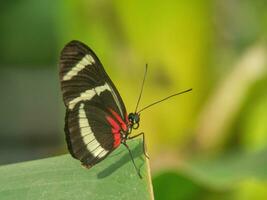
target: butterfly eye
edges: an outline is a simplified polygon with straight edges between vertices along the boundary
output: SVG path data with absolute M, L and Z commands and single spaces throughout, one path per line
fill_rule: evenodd
M 134 114 L 132 113 L 131 112 L 128 116 L 128 120 L 132 123 L 134 123 Z

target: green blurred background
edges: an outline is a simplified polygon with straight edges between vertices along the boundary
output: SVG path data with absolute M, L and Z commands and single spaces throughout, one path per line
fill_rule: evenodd
M 211 200 L 226 200 L 267 199 L 267 63 L 266 53 L 267 13 L 267 2 L 263 0 L 228 0 L 200 1 L 196 0 L 180 1 L 171 0 L 163 1 L 151 0 L 143 1 L 139 0 L 133 1 L 66 0 L 52 1 L 19 0 L 7 1 L 0 0 L 0 88 L 1 93 L 0 142 L 0 164 L 5 164 L 41 158 L 66 153 L 63 128 L 64 124 L 64 108 L 60 91 L 58 76 L 58 61 L 60 51 L 69 40 L 77 39 L 86 43 L 96 52 L 122 96 L 129 113 L 135 107 L 146 62 L 149 66 L 147 80 L 141 102 L 141 107 L 175 92 L 193 87 L 193 92 L 182 95 L 143 112 L 141 116 L 141 126 L 138 130 L 146 133 L 146 140 L 151 163 L 155 199 L 182 200 L 200 199 Z

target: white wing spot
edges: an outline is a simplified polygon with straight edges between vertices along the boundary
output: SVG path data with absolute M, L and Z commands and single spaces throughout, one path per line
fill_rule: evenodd
M 85 128 L 80 128 L 81 136 L 83 136 L 83 138 L 82 138 L 84 143 L 87 147 L 88 151 L 93 154 L 94 157 L 98 157 L 100 158 L 104 156 L 108 153 L 108 151 L 104 149 L 96 139 L 94 136 L 94 135 L 89 124 L 88 119 L 80 118 L 85 116 L 84 104 L 82 103 L 81 103 L 79 111 L 79 127 L 83 127 Z M 85 126 L 87 127 L 84 127 Z
M 92 56 L 87 54 L 87 55 L 84 56 L 81 61 L 80 61 L 69 71 L 64 75 L 63 80 L 64 81 L 72 79 L 72 77 L 76 76 L 78 73 L 79 72 L 84 69 L 87 65 L 91 65 L 91 64 L 95 63 L 95 62 Z

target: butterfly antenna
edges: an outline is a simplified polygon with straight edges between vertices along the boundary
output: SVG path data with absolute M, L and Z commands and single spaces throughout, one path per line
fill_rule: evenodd
M 176 93 L 165 98 L 157 101 L 151 104 L 150 104 L 147 106 L 143 108 L 137 112 L 138 114 L 144 110 L 154 105 L 164 101 L 175 96 L 188 92 L 192 90 L 192 88 L 189 89 L 178 93 Z
M 145 69 L 145 71 L 143 79 L 140 93 L 138 99 L 135 110 L 135 114 L 137 111 L 138 107 L 142 94 L 143 90 L 146 77 L 147 74 L 148 64 L 146 64 Z

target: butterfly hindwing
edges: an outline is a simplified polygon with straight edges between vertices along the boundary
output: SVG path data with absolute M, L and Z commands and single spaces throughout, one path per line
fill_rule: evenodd
M 68 148 L 72 156 L 80 160 L 83 164 L 88 165 L 92 165 L 98 162 L 109 154 L 113 149 L 114 138 L 111 132 L 111 128 L 108 123 L 104 120 L 107 113 L 96 107 L 90 105 L 85 102 L 81 102 L 78 107 L 71 111 L 67 111 L 66 116 L 65 129 Z
M 78 41 L 72 41 L 64 47 L 61 53 L 60 64 L 60 71 L 61 91 L 62 89 L 64 103 L 66 107 L 65 128 L 66 138 L 69 151 L 74 158 L 78 159 L 85 165 L 89 167 L 95 164 L 103 159 L 117 146 L 120 141 L 119 128 L 126 123 L 126 110 L 122 100 L 116 88 L 108 76 L 99 60 L 92 50 L 84 44 Z

